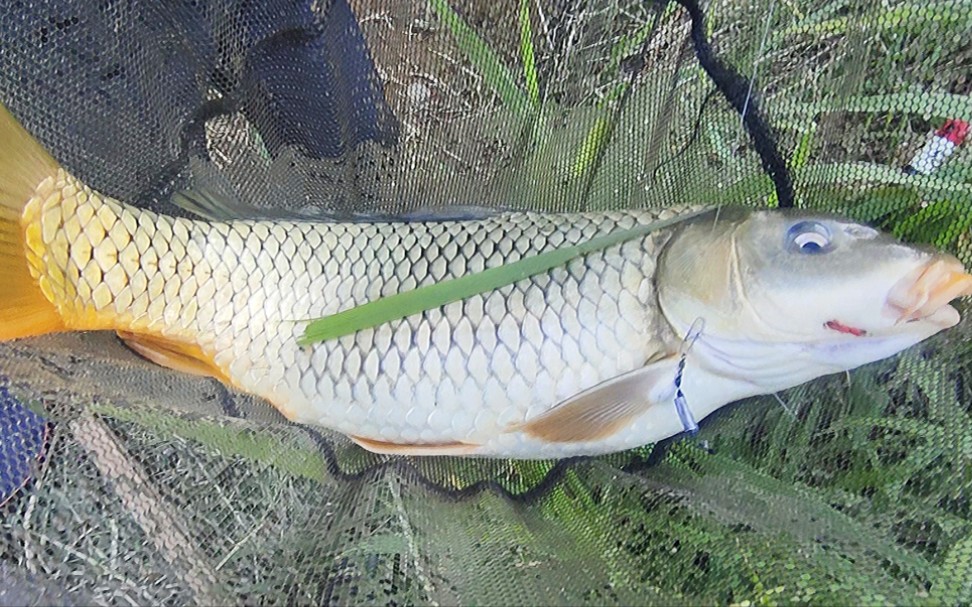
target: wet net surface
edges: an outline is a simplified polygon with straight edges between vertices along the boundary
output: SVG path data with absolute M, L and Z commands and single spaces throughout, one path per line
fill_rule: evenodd
M 629 604 L 729 603 L 964 604 L 972 601 L 972 331 L 965 323 L 895 357 L 772 396 L 745 400 L 706 418 L 698 435 L 611 456 L 560 462 L 377 457 L 328 432 L 290 424 L 263 402 L 140 360 L 110 334 L 67 334 L 0 344 L 0 600 L 7 603 L 204 604 L 244 603 Z M 199 185 L 232 198 L 241 215 L 340 218 L 469 215 L 494 207 L 552 211 L 657 206 L 688 202 L 773 206 L 773 190 L 739 120 L 694 59 L 685 12 L 674 3 L 411 1 L 142 3 L 9 2 L 0 18 L 0 98 L 64 165 L 101 191 L 131 203 L 173 214 L 188 214 L 171 202 L 173 193 Z M 799 206 L 835 211 L 972 260 L 972 156 L 959 135 L 972 117 L 972 4 L 962 2 L 712 2 L 705 12 L 717 53 L 750 77 L 793 175 Z

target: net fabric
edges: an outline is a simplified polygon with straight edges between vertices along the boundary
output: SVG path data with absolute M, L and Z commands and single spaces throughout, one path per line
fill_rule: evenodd
M 966 323 L 898 357 L 768 397 L 733 405 L 704 421 L 700 435 L 613 456 L 565 462 L 387 458 L 364 452 L 340 436 L 288 423 L 263 403 L 204 380 L 153 367 L 104 334 L 59 335 L 0 345 L 1 513 L 0 576 L 11 602 L 146 603 L 741 603 L 966 603 L 972 600 L 972 523 L 969 470 L 971 337 Z M 295 214 L 332 217 L 480 212 L 485 207 L 561 210 L 660 205 L 686 200 L 770 205 L 773 192 L 738 122 L 693 59 L 685 14 L 674 5 L 604 1 L 527 3 L 538 86 L 533 99 L 524 60 L 519 3 L 452 2 L 448 5 L 488 51 L 487 60 L 441 2 L 166 3 L 14 3 L 0 20 L 0 97 L 63 163 L 97 188 L 123 200 L 177 214 L 170 194 L 200 182 L 229 196 L 254 215 Z M 928 176 L 903 171 L 948 119 L 969 121 L 972 6 L 955 0 L 932 3 L 759 3 L 749 11 L 728 2 L 712 2 L 705 12 L 717 51 L 751 76 L 795 177 L 800 205 L 845 213 L 970 259 L 970 154 L 964 144 Z M 503 67 L 516 86 L 502 90 L 487 66 Z

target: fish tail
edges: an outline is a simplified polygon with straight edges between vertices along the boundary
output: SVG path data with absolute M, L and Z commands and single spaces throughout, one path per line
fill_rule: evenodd
M 8 340 L 66 330 L 66 326 L 53 301 L 44 291 L 35 271 L 31 270 L 29 240 L 40 237 L 40 229 L 30 230 L 31 224 L 24 219 L 29 205 L 53 186 L 60 167 L 47 151 L 22 127 L 6 108 L 0 105 L 0 340 Z
M 177 299 L 166 301 L 164 273 L 159 268 L 159 258 L 184 260 L 188 225 L 183 219 L 165 220 L 98 194 L 64 170 L 1 104 L 0 109 L 0 342 L 66 330 L 115 330 L 132 349 L 150 360 L 181 371 L 212 376 L 232 384 L 230 376 L 213 359 L 212 351 L 200 347 L 193 332 L 166 325 L 167 312 L 177 311 L 174 317 L 192 320 L 196 310 L 195 301 L 183 308 Z M 151 237 L 157 228 L 163 233 L 157 248 L 152 245 Z M 183 250 L 177 257 L 172 256 L 171 244 L 177 242 Z M 143 265 L 142 252 L 150 247 L 151 256 Z M 149 233 L 142 224 L 154 226 Z

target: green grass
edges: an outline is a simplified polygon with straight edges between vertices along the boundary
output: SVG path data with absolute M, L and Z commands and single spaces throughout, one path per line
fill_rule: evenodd
M 450 5 L 447 0 L 430 0 L 430 4 L 444 25 L 451 33 L 459 48 L 470 62 L 482 76 L 487 85 L 499 96 L 505 106 L 519 119 L 526 119 L 533 113 L 532 109 L 539 98 L 539 92 L 534 92 L 537 82 L 533 61 L 532 46 L 530 39 L 529 14 L 522 28 L 525 41 L 521 43 L 524 60 L 524 70 L 530 93 L 525 92 L 518 83 L 511 70 L 505 66 L 495 51 L 462 18 Z M 521 14 L 528 9 L 527 2 L 522 2 Z

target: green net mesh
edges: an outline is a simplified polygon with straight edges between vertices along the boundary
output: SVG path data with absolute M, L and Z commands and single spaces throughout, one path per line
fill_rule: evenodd
M 733 404 L 703 421 L 700 434 L 609 456 L 561 461 L 383 457 L 364 451 L 338 434 L 288 423 L 261 400 L 149 364 L 106 333 L 67 334 L 0 343 L 0 603 L 136 604 L 321 603 L 414 604 L 970 604 L 972 588 L 972 329 L 964 323 L 891 359 L 769 396 Z M 775 206 L 775 195 L 744 128 L 695 59 L 685 11 L 675 3 L 616 0 L 428 0 L 137 2 L 7 2 L 0 14 L 0 99 L 71 170 L 99 190 L 128 202 L 172 214 L 188 213 L 171 202 L 173 193 L 197 184 L 233 194 L 242 215 L 372 219 L 413 213 L 431 217 L 474 214 L 490 208 L 560 211 L 662 206 L 690 202 Z M 798 206 L 841 213 L 972 261 L 972 153 L 962 141 L 972 113 L 972 3 L 966 1 L 713 1 L 704 7 L 708 33 L 718 54 L 751 80 L 794 178 Z

